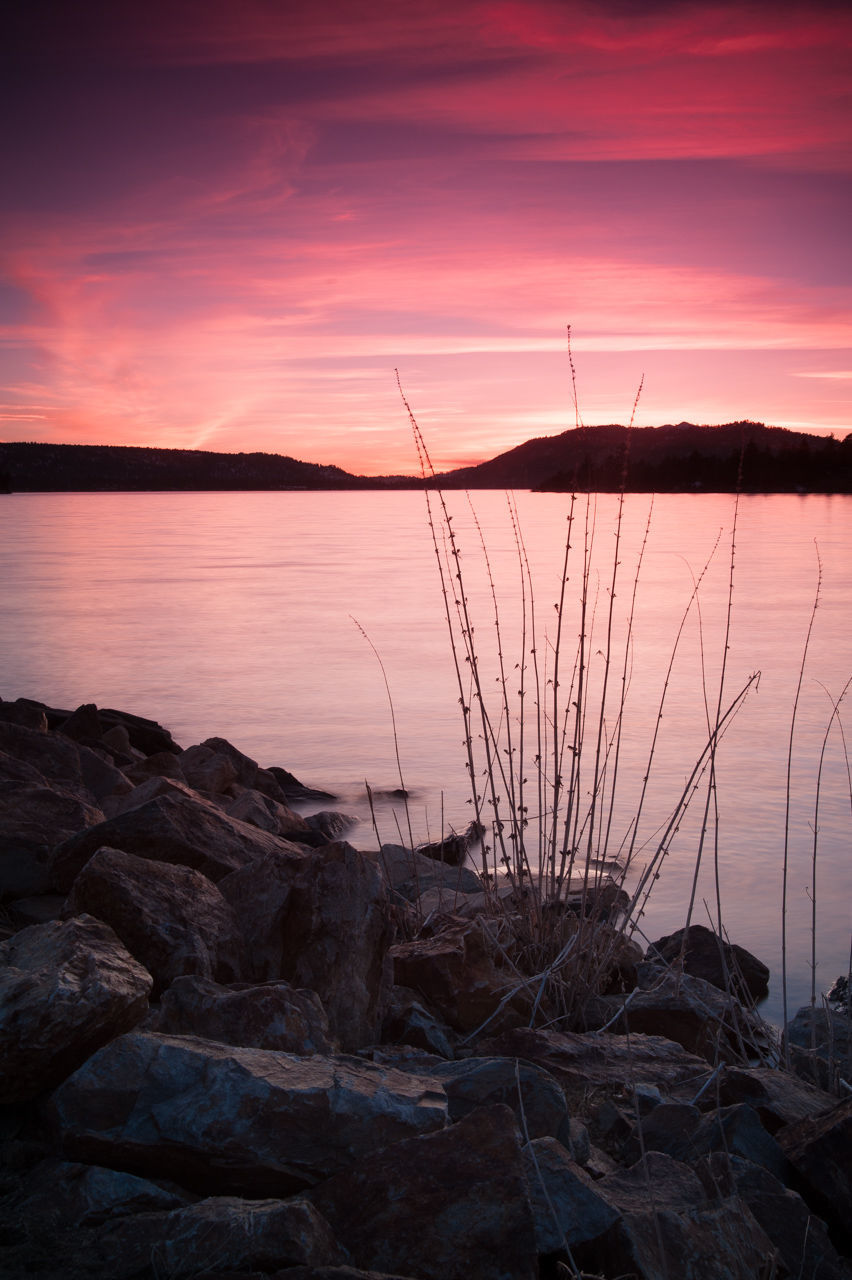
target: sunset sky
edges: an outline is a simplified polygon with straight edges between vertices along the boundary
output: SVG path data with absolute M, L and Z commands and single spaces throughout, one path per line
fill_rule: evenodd
M 585 423 L 626 422 L 643 372 L 639 424 L 748 418 L 810 431 L 852 431 L 851 281 L 852 11 L 846 3 L 688 3 L 552 0 L 317 0 L 15 1 L 0 68 L 3 145 L 0 225 L 0 439 L 278 452 L 367 474 L 416 471 L 416 460 L 393 372 L 396 366 L 440 468 L 484 460 L 532 436 L 556 433 L 575 424 L 565 332 L 571 324 L 581 415 Z

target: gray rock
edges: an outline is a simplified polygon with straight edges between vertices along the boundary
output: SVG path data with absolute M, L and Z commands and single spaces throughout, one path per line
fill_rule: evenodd
M 568 1152 L 555 1138 L 543 1137 L 532 1141 L 524 1148 L 524 1161 L 528 1195 L 534 1213 L 537 1248 L 539 1255 L 564 1253 L 566 1244 L 570 1250 L 593 1243 L 611 1231 L 619 1219 L 619 1213 L 594 1190 L 594 1182 L 571 1158 Z
M 295 1264 L 334 1265 L 347 1260 L 326 1222 L 306 1199 L 244 1201 L 233 1197 L 214 1197 L 181 1209 L 121 1220 L 103 1234 L 103 1247 L 117 1259 L 117 1276 L 160 1275 L 176 1279 L 215 1272 L 240 1273 L 255 1269 L 264 1273 L 283 1271 Z
M 78 918 L 26 928 L 0 946 L 0 1102 L 15 1102 L 32 1098 L 61 1081 L 105 1043 L 137 1024 L 146 1015 L 152 980 L 147 971 L 135 961 L 108 926 L 86 915 Z
M 683 972 L 707 981 L 723 991 L 730 991 L 744 1003 L 757 1003 L 768 995 L 769 968 L 744 948 L 727 942 L 711 930 L 702 925 L 692 925 L 687 929 L 679 930 L 650 944 L 646 953 L 649 960 L 659 960 L 668 965 L 682 961 Z
M 307 821 L 287 806 L 253 789 L 246 788 L 225 805 L 225 810 L 230 816 L 252 824 L 277 836 L 294 841 L 313 844 L 314 831 Z
M 383 878 L 390 888 L 403 899 L 411 902 L 431 888 L 441 887 L 462 893 L 477 893 L 483 890 L 482 880 L 470 869 L 465 867 L 451 867 L 398 845 L 384 844 L 378 854 L 369 855 L 375 860 Z
M 793 1019 L 786 1026 L 781 1047 L 789 1050 L 791 1067 L 801 1078 L 812 1083 L 823 1090 L 837 1092 L 839 1078 L 852 1080 L 852 1020 L 843 1013 L 832 1009 L 806 1006 L 799 1009 Z
M 778 1143 L 798 1176 L 800 1189 L 811 1208 L 825 1220 L 830 1228 L 840 1233 L 847 1252 L 852 1246 L 852 1104 L 852 1098 L 821 1115 L 800 1120 L 782 1128 L 776 1135 Z
M 393 979 L 387 951 L 394 933 L 386 890 L 373 864 L 346 842 L 337 842 L 315 849 L 280 850 L 221 881 L 221 890 L 244 927 L 251 974 L 259 982 L 284 978 L 293 985 L 316 991 L 328 1015 L 331 1034 L 349 1051 L 378 1041 Z
M 25 1181 L 22 1198 L 15 1207 L 19 1218 L 28 1222 L 43 1223 L 53 1230 L 60 1223 L 77 1226 L 95 1226 L 114 1218 L 137 1213 L 170 1210 L 186 1205 L 190 1198 L 173 1185 L 150 1181 L 125 1172 L 102 1167 L 56 1160 L 48 1160 L 36 1168 Z
M 313 991 L 295 989 L 283 980 L 256 985 L 237 983 L 223 986 L 202 977 L 178 977 L 162 997 L 157 1029 L 162 1034 L 199 1036 L 219 1043 L 276 1050 L 301 1055 L 333 1053 L 335 1047 L 330 1037 L 327 1017 L 319 999 Z
M 514 1112 L 520 1131 L 531 1139 L 555 1136 L 568 1117 L 564 1095 L 557 1081 L 543 1068 L 515 1058 L 474 1058 L 436 1064 L 429 1073 L 448 1093 L 450 1119 L 457 1121 L 477 1107 L 498 1104 L 507 1105 Z
M 364 1269 L 415 1276 L 424 1280 L 537 1280 L 538 1271 L 534 1221 L 526 1190 L 523 1159 L 514 1118 L 508 1108 L 498 1106 L 478 1109 L 445 1131 L 401 1142 L 364 1158 L 346 1174 L 335 1176 L 309 1194 L 357 1265 Z
M 361 1162 L 367 1153 L 412 1135 L 440 1129 L 447 1123 L 447 1101 L 442 1089 L 427 1079 L 348 1057 L 302 1057 L 266 1050 L 231 1047 L 200 1039 L 133 1032 L 114 1041 L 92 1057 L 53 1094 L 48 1111 L 68 1158 L 122 1168 L 148 1178 L 168 1170 L 170 1177 L 196 1192 L 252 1196 L 290 1195 Z
M 596 1192 L 622 1215 L 620 1223 L 607 1240 L 605 1249 L 596 1246 L 595 1257 L 608 1274 L 632 1273 L 643 1280 L 747 1280 L 767 1273 L 779 1261 L 776 1251 L 746 1206 L 736 1198 L 710 1201 L 697 1175 L 688 1167 L 661 1153 L 652 1152 L 628 1170 L 607 1175 L 596 1184 Z M 582 1266 L 586 1256 L 580 1249 L 577 1259 Z
M 68 892 L 76 876 L 95 851 L 104 845 L 157 861 L 187 866 L 202 873 L 215 882 L 231 872 L 263 857 L 268 853 L 288 848 L 287 843 L 257 828 L 229 817 L 216 808 L 178 790 L 173 790 L 89 829 L 58 845 L 51 858 L 51 873 L 58 890 Z
M 234 913 L 214 884 L 198 871 L 137 856 L 104 846 L 92 856 L 76 878 L 65 911 L 74 915 L 86 912 L 108 923 L 131 953 L 153 976 L 155 997 L 181 975 L 192 974 L 224 982 L 237 981 L 243 976 L 243 940 Z
M 45 781 L 23 781 L 5 779 L 0 781 L 0 900 L 28 896 L 49 891 L 52 886 L 48 863 L 49 852 L 58 841 L 103 821 L 103 813 L 95 805 L 81 798 L 79 792 L 69 791 L 58 785 L 52 786 Z

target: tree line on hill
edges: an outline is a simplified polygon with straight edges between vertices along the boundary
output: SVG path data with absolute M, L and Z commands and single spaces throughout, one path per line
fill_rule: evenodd
M 448 471 L 427 480 L 430 487 L 484 489 L 532 489 L 545 491 L 724 492 L 793 492 L 852 493 L 852 432 L 841 440 L 746 421 L 719 426 L 673 425 L 629 429 L 620 425 L 578 427 L 554 436 L 532 439 L 477 466 Z M 332 490 L 420 488 L 423 480 L 410 476 L 362 477 L 332 466 L 307 463 L 282 455 L 263 453 L 233 454 L 192 450 L 19 442 L 0 444 L 0 492 L 258 490 Z

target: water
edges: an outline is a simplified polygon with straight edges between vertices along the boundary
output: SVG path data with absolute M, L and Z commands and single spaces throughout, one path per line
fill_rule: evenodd
M 0 697 L 27 696 L 70 708 L 87 701 L 124 708 L 164 722 L 184 747 L 217 733 L 266 765 L 281 764 L 307 783 L 335 791 L 339 806 L 364 819 L 352 838 L 363 847 L 376 845 L 363 795 L 365 779 L 377 792 L 400 786 L 388 686 L 414 835 L 419 840 L 470 820 L 457 689 L 423 495 L 415 493 L 15 494 L 0 500 L 0 559 L 4 598 L 0 624 Z M 724 690 L 727 702 L 756 670 L 761 676 L 721 743 L 718 759 L 718 872 L 726 931 L 770 965 L 773 977 L 766 1015 L 780 1022 L 781 888 L 787 754 L 794 698 L 817 581 L 817 544 L 822 562 L 822 586 L 799 703 L 793 754 L 787 939 L 790 1009 L 808 1001 L 811 981 L 812 889 L 817 771 L 833 705 L 851 672 L 848 601 L 852 592 L 852 499 L 777 495 L 741 498 L 738 514 L 732 615 Z M 698 611 L 690 609 L 672 671 L 638 846 L 646 845 L 680 793 L 706 738 L 705 698 L 715 717 L 725 633 L 734 500 L 726 495 L 668 495 L 654 501 L 636 599 L 620 780 L 624 795 L 614 810 L 612 846 L 617 847 L 633 816 L 674 640 L 697 577 L 702 574 Z M 848 965 L 852 892 L 850 785 L 841 735 L 835 724 L 828 739 L 818 791 L 816 985 L 822 991 Z M 549 678 L 569 497 L 521 493 L 515 499 L 531 570 L 543 681 Z M 506 669 L 515 688 L 520 657 L 520 570 L 505 494 L 489 492 L 473 495 L 499 602 Z M 641 924 L 651 939 L 682 926 L 689 896 L 706 792 L 701 789 L 674 842 Z M 487 689 L 498 692 L 492 603 L 477 528 L 463 494 L 447 495 L 458 536 Z M 602 495 L 593 508 L 595 562 L 589 585 L 596 607 L 592 673 L 600 672 L 617 499 Z M 615 633 L 622 636 L 651 499 L 637 494 L 626 499 Z M 579 621 L 576 606 L 587 510 L 576 508 L 563 638 L 562 688 L 567 689 Z M 713 832 L 700 871 L 695 920 L 716 916 Z M 404 811 L 380 802 L 376 813 L 382 839 L 397 840 L 408 822 Z M 619 658 L 609 686 L 618 694 L 622 670 Z

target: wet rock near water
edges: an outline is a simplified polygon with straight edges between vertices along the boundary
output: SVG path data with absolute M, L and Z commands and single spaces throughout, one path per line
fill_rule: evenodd
M 89 703 L 69 711 L 22 699 L 0 703 L 0 903 L 0 1274 L 44 1280 L 158 1280 L 162 1277 L 288 1277 L 292 1280 L 416 1280 L 555 1276 L 560 1266 L 605 1278 L 801 1276 L 803 1280 L 850 1280 L 852 1104 L 837 1097 L 848 1077 L 848 1015 L 843 1001 L 798 1014 L 784 1041 L 799 1076 L 778 1069 L 777 1048 L 752 1007 L 765 987 L 766 969 L 746 952 L 695 926 L 654 943 L 645 957 L 621 930 L 624 891 L 607 879 L 593 896 L 571 893 L 539 905 L 531 885 L 487 884 L 465 860 L 479 832 L 453 833 L 422 848 L 355 849 L 343 839 L 351 821 L 331 809 L 303 818 L 290 805 L 314 795 L 282 767 L 265 768 L 220 737 L 182 749 L 156 722 Z M 533 908 L 592 965 L 595 983 L 568 1021 L 527 963 L 528 920 Z

